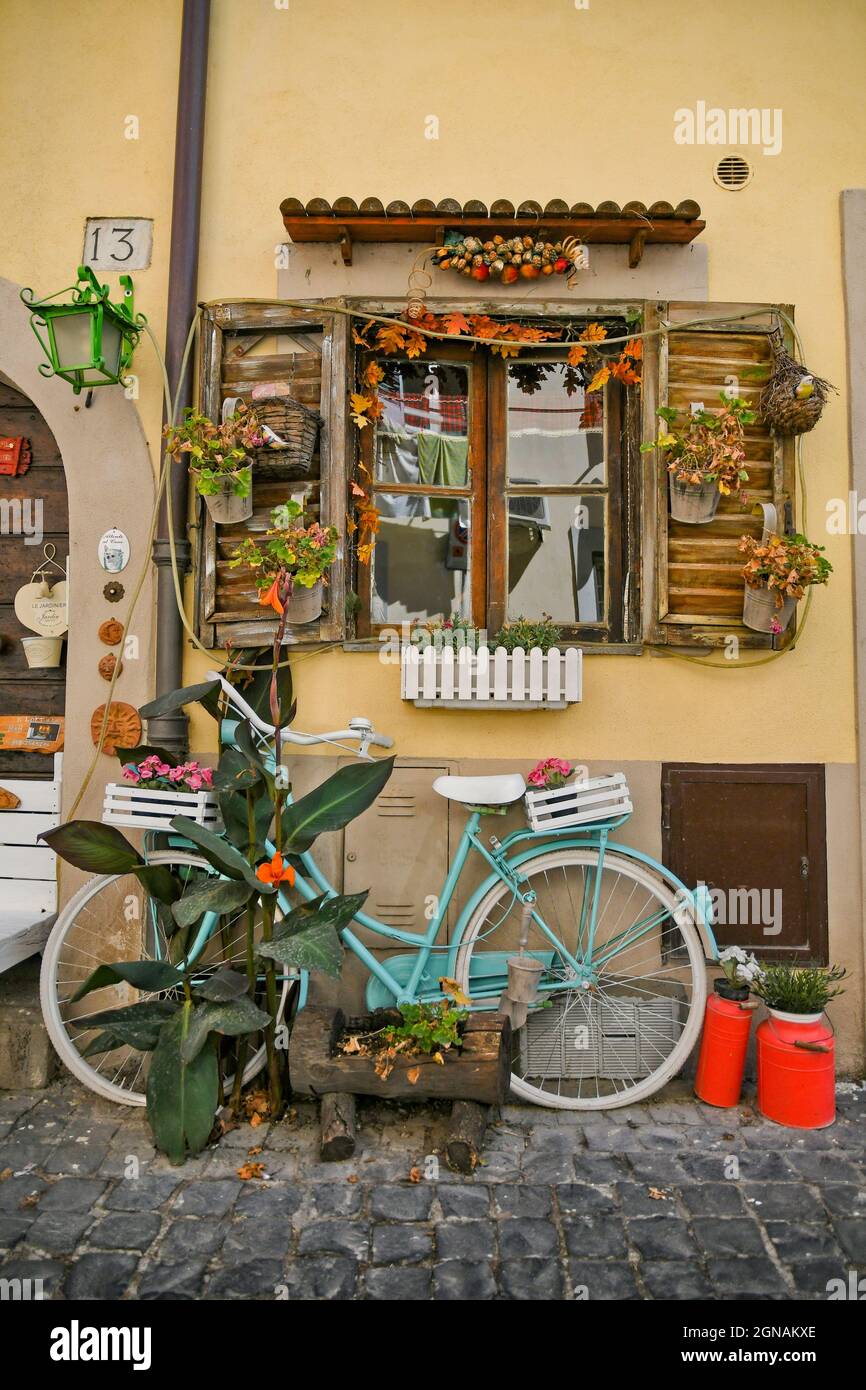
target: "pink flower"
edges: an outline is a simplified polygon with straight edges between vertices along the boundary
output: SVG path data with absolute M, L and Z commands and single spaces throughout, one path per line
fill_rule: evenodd
M 210 768 L 202 768 L 201 773 L 202 779 L 205 787 L 209 789 L 213 787 L 213 770 Z
M 192 772 L 187 775 L 186 784 L 192 791 L 198 791 L 202 789 L 203 785 L 203 779 L 201 773 L 197 772 Z
M 573 770 L 572 765 L 565 760 L 554 758 L 550 758 L 540 761 L 528 776 L 528 781 L 535 786 L 548 787 L 557 787 L 563 785 Z
M 171 769 L 168 775 L 171 782 L 178 783 L 183 781 L 185 776 L 185 767 L 181 765 L 172 769 Z
M 133 783 L 139 783 L 142 779 L 139 769 L 133 764 L 123 766 L 122 772 L 125 779 Z

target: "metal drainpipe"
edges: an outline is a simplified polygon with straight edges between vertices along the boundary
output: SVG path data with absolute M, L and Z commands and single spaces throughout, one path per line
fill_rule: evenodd
M 186 340 L 196 306 L 210 5 L 210 0 L 184 0 L 180 53 L 165 356 L 171 389 L 175 390 Z M 174 595 L 166 509 L 164 502 L 152 556 L 157 569 L 157 615 L 156 696 L 164 695 L 182 685 L 183 630 Z M 185 458 L 183 463 L 171 463 L 168 484 L 171 488 L 174 534 L 179 566 L 183 574 L 190 568 L 191 549 L 187 534 L 188 480 Z M 182 710 L 152 718 L 148 722 L 148 740 L 180 754 L 188 748 L 188 719 Z M 192 365 L 178 389 L 180 408 L 192 403 Z

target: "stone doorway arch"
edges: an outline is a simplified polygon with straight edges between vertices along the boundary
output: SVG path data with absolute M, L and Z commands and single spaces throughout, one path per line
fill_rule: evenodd
M 39 375 L 41 355 L 20 297 L 20 286 L 0 276 L 0 375 L 32 401 L 54 436 L 64 463 L 69 506 L 69 562 L 70 612 L 67 644 L 66 726 L 62 804 L 64 817 L 74 800 L 94 753 L 89 726 L 93 711 L 104 702 L 108 688 L 96 666 L 108 650 L 96 635 L 100 624 L 108 618 L 126 619 L 132 591 L 144 564 L 148 570 L 131 631 L 137 639 L 137 655 L 126 659 L 113 697 L 138 707 L 151 696 L 154 661 L 154 582 L 147 540 L 156 491 L 152 459 L 136 406 L 118 386 L 96 389 L 91 409 L 84 408 L 84 394 L 76 397 L 66 382 Z M 110 577 L 100 566 L 96 549 L 101 535 L 115 525 L 129 537 L 132 559 L 118 578 L 125 588 L 124 599 L 111 604 L 102 592 Z M 77 815 L 99 820 L 105 781 L 115 778 L 116 760 L 102 754 Z M 61 869 L 60 900 L 65 902 L 82 878 L 65 864 Z

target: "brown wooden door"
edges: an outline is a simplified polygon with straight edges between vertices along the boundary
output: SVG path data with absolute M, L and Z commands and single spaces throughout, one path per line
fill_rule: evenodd
M 827 962 L 827 891 L 824 768 L 819 765 L 730 765 L 664 764 L 662 769 L 663 859 L 689 887 L 703 881 L 712 889 L 717 918 L 715 933 L 720 947 L 738 944 L 766 958 L 784 957 Z
M 33 634 L 18 622 L 13 607 L 16 590 L 29 582 L 35 569 L 44 559 L 43 547 L 50 542 L 55 548 L 57 561 L 65 568 L 68 555 L 68 504 L 63 464 L 54 437 L 37 409 L 27 397 L 0 380 L 0 437 L 23 436 L 31 441 L 32 461 L 28 472 L 16 476 L 0 475 L 0 551 L 0 715 L 36 715 L 63 714 L 65 705 L 65 649 L 58 668 L 29 669 L 21 639 Z M 0 775 L 53 777 L 53 758 L 37 752 L 0 749 Z M 32 534 L 39 515 L 40 504 L 42 537 L 21 535 L 18 517 L 22 517 Z M 52 571 L 54 579 L 62 576 Z

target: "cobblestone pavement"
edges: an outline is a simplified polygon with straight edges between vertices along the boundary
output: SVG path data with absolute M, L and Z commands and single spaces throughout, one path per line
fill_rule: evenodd
M 709 1110 L 675 1086 L 661 1102 L 582 1117 L 509 1105 L 489 1130 L 485 1162 L 470 1179 L 454 1176 L 438 1158 L 448 1124 L 446 1108 L 363 1105 L 357 1155 L 345 1164 L 319 1162 L 315 1109 L 304 1103 L 277 1126 L 239 1127 L 180 1170 L 153 1151 L 143 1113 L 100 1102 L 68 1080 L 40 1093 L 0 1093 L 0 1279 L 42 1279 L 43 1296 L 74 1299 L 518 1299 L 825 1299 L 829 1282 L 866 1271 L 866 1090 L 842 1087 L 837 1124 L 823 1132 L 789 1132 L 764 1121 L 748 1104 L 736 1111 Z M 268 1180 L 243 1182 L 235 1171 L 259 1144 Z

